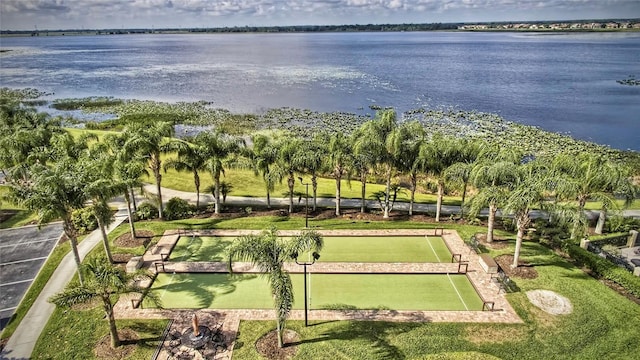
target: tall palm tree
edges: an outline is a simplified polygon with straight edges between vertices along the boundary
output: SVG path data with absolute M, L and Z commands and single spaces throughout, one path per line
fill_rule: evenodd
M 459 140 L 457 144 L 459 153 L 458 161 L 447 168 L 444 173 L 444 177 L 446 182 L 458 183 L 462 185 L 462 193 L 460 209 L 460 216 L 464 217 L 465 200 L 472 170 L 479 155 L 484 145 L 482 141 L 463 138 Z
M 215 213 L 220 214 L 220 193 L 221 175 L 224 175 L 225 167 L 231 166 L 234 160 L 234 157 L 240 154 L 240 150 L 244 145 L 244 141 L 240 138 L 218 131 L 212 132 L 203 132 L 197 135 L 193 140 L 203 151 L 203 155 L 206 157 L 205 167 L 211 174 L 214 184 L 214 191 Z
M 363 149 L 367 148 L 374 153 L 377 162 L 383 169 L 384 178 L 386 183 L 384 201 L 381 202 L 384 218 L 388 218 L 391 207 L 391 181 L 393 176 L 399 165 L 401 155 L 406 147 L 405 144 L 410 137 L 410 131 L 408 126 L 398 126 L 395 111 L 391 110 L 385 110 L 377 113 L 375 119 L 365 122 L 360 129 L 360 135 L 354 145 L 355 153 L 362 153 Z
M 311 180 L 313 199 L 312 209 L 315 211 L 317 207 L 317 186 L 318 188 L 317 178 L 318 172 L 321 171 L 325 159 L 327 155 L 328 149 L 327 145 L 324 141 L 324 136 L 318 135 L 308 141 L 304 141 L 299 151 L 298 150 L 299 163 L 303 171 L 311 175 Z
M 586 232 L 587 223 L 585 208 L 587 201 L 598 201 L 602 202 L 600 226 L 603 226 L 605 214 L 609 210 L 619 210 L 620 208 L 616 201 L 615 194 L 622 192 L 628 204 L 633 200 L 635 192 L 631 181 L 623 167 L 600 155 L 589 153 L 583 153 L 576 156 L 568 154 L 558 154 L 552 162 L 557 179 L 555 188 L 559 201 L 570 201 L 575 202 L 572 219 L 571 238 L 575 239 L 581 236 Z
M 276 183 L 280 183 L 285 175 L 278 165 L 277 161 L 279 154 L 278 142 L 274 141 L 271 137 L 258 133 L 251 136 L 251 141 L 252 145 L 249 156 L 251 160 L 254 171 L 256 175 L 261 175 L 265 184 L 267 200 L 267 208 L 271 209 L 271 194 L 274 190 Z
M 341 132 L 337 132 L 329 136 L 328 143 L 328 155 L 326 158 L 326 166 L 329 170 L 330 175 L 335 179 L 336 185 L 336 216 L 340 216 L 341 212 L 341 181 L 344 176 L 350 177 L 353 160 L 352 147 L 349 138 Z
M 303 231 L 300 235 L 290 238 L 280 238 L 275 227 L 258 235 L 246 235 L 236 239 L 228 250 L 228 265 L 230 273 L 232 273 L 232 264 L 235 260 L 251 262 L 267 277 L 274 302 L 274 308 L 277 315 L 276 320 L 277 324 L 278 346 L 283 347 L 283 336 L 285 322 L 289 315 L 294 301 L 293 287 L 289 273 L 283 267 L 284 263 L 292 261 L 299 254 L 311 251 L 315 254 L 321 251 L 323 244 L 323 238 L 316 232 L 311 230 Z
M 128 124 L 123 131 L 126 141 L 124 146 L 129 153 L 137 153 L 143 156 L 147 161 L 148 167 L 154 176 L 156 183 L 156 188 L 158 203 L 159 217 L 163 220 L 163 206 L 161 190 L 161 184 L 162 176 L 161 172 L 162 166 L 161 154 L 167 153 L 172 150 L 177 140 L 171 138 L 174 132 L 174 126 L 169 122 L 141 122 Z
M 163 166 L 165 173 L 169 169 L 174 169 L 177 171 L 190 171 L 193 175 L 196 192 L 196 207 L 199 208 L 200 190 L 200 176 L 199 172 L 206 169 L 207 155 L 207 148 L 197 144 L 190 143 L 187 141 L 176 143 L 175 147 L 177 151 L 177 157 L 166 160 Z
M 136 236 L 134 223 L 135 219 L 132 209 L 132 204 L 135 210 L 135 195 L 133 190 L 142 185 L 141 177 L 148 174 L 145 164 L 147 160 L 135 152 L 131 153 L 124 145 L 126 142 L 126 135 L 106 135 L 105 142 L 109 148 L 113 161 L 112 181 L 123 185 L 122 193 L 124 197 L 127 207 L 128 221 L 131 235 L 134 239 Z
M 506 200 L 504 207 L 504 212 L 513 216 L 516 223 L 517 232 L 516 243 L 512 268 L 518 267 L 519 258 L 525 231 L 531 221 L 530 213 L 535 205 L 539 205 L 541 209 L 546 208 L 545 197 L 545 193 L 548 189 L 548 185 L 551 174 L 539 159 L 519 166 L 519 180 L 518 184 Z
M 70 242 L 75 263 L 79 271 L 81 265 L 81 261 L 77 246 L 77 230 L 74 226 L 72 219 L 72 212 L 84 208 L 85 204 L 89 199 L 86 189 L 86 184 L 90 182 L 83 164 L 75 159 L 67 157 L 61 157 L 48 166 L 38 163 L 32 165 L 29 169 L 29 182 L 12 183 L 10 193 L 11 197 L 26 208 L 37 212 L 39 226 L 62 218 L 64 232 Z M 80 282 L 83 282 L 82 272 L 78 271 Z
M 439 223 L 445 186 L 445 179 L 444 174 L 446 169 L 459 161 L 459 150 L 456 144 L 456 139 L 438 134 L 434 134 L 430 140 L 421 149 L 421 155 L 426 161 L 426 173 L 435 179 L 437 186 L 437 193 L 436 216 L 435 221 Z
M 296 136 L 288 135 L 279 139 L 277 147 L 279 149 L 278 160 L 278 165 L 286 175 L 287 179 L 289 203 L 289 213 L 293 213 L 293 200 L 295 181 L 295 175 L 297 172 L 301 172 L 302 168 L 301 160 L 299 153 L 303 143 L 302 139 Z
M 425 171 L 426 165 L 426 159 L 420 156 L 421 154 L 420 148 L 426 143 L 426 133 L 424 128 L 419 122 L 412 122 L 402 125 L 407 127 L 408 133 L 407 139 L 402 143 L 402 147 L 397 156 L 397 165 L 399 170 L 409 176 L 410 182 L 410 193 L 409 216 L 412 216 L 415 202 L 415 193 L 417 189 L 418 176 Z
M 113 310 L 115 303 L 114 295 L 118 295 L 132 293 L 144 293 L 145 289 L 138 286 L 138 280 L 142 277 L 150 277 L 144 273 L 128 274 L 120 268 L 114 266 L 104 259 L 93 257 L 86 262 L 82 267 L 82 272 L 86 274 L 86 280 L 84 284 L 77 284 L 67 288 L 63 291 L 52 296 L 49 301 L 61 307 L 69 307 L 78 304 L 84 304 L 89 303 L 95 299 L 100 299 L 108 322 L 112 348 L 120 347 L 121 343 L 118 334 Z M 159 299 L 155 296 L 153 292 L 147 292 L 144 298 L 153 302 L 156 307 L 160 305 Z

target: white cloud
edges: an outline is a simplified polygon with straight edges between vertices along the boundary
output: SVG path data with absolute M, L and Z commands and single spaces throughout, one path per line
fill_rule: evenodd
M 170 27 L 180 23 L 211 23 L 242 26 L 249 24 L 271 25 L 275 24 L 322 23 L 345 23 L 416 22 L 442 21 L 445 14 L 447 21 L 474 21 L 484 21 L 483 17 L 499 17 L 490 20 L 518 20 L 535 16 L 558 19 L 573 18 L 580 16 L 596 18 L 600 15 L 625 17 L 640 17 L 640 1 L 636 0 L 0 0 L 0 23 L 3 29 L 21 28 L 34 23 L 58 24 L 58 28 L 73 28 L 80 24 L 86 27 L 107 26 L 115 21 L 122 22 L 121 26 L 134 27 L 148 27 L 151 23 L 158 27 Z

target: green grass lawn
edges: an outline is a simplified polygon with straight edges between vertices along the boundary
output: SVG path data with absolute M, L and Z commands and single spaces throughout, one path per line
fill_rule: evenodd
M 37 214 L 27 210 L 23 207 L 10 201 L 5 198 L 9 192 L 9 187 L 5 185 L 0 185 L 0 215 L 4 212 L 9 212 L 13 215 L 0 222 L 0 229 L 19 227 L 24 226 L 37 221 Z
M 520 290 L 507 296 L 513 307 L 523 320 L 525 324 L 404 323 L 339 321 L 335 322 L 318 322 L 307 328 L 302 321 L 288 321 L 287 326 L 299 333 L 300 339 L 297 353 L 294 359 L 430 359 L 585 359 L 589 360 L 612 359 L 640 359 L 640 344 L 638 337 L 640 330 L 640 307 L 586 274 L 540 244 L 525 242 L 523 246 L 523 259 L 534 265 L 539 274 L 538 278 L 530 280 L 514 279 Z M 242 321 L 237 345 L 234 351 L 234 359 L 261 359 L 253 344 L 260 337 L 275 328 L 275 323 L 270 321 Z M 533 306 L 526 297 L 526 292 L 535 289 L 552 290 L 570 299 L 574 311 L 567 315 L 551 315 Z M 512 253 L 512 242 L 509 247 L 493 254 Z
M 350 274 L 311 274 L 309 279 L 310 297 L 310 309 L 381 309 L 404 310 L 481 310 L 483 304 L 473 287 L 465 275 L 430 274 L 426 275 Z M 273 304 L 267 280 L 263 277 L 253 274 L 159 274 L 152 287 L 161 298 L 163 307 L 168 308 L 258 309 L 271 309 Z M 304 299 L 303 274 L 291 274 L 296 296 L 293 309 L 303 309 Z
M 366 236 L 340 237 L 324 236 L 324 244 L 319 261 L 328 262 L 445 262 L 451 261 L 451 255 L 442 238 L 437 237 L 426 238 L 422 236 L 402 236 L 394 237 Z M 233 242 L 234 237 L 181 237 L 170 255 L 171 261 L 224 261 L 226 248 Z M 300 259 L 306 259 L 306 254 L 300 254 Z

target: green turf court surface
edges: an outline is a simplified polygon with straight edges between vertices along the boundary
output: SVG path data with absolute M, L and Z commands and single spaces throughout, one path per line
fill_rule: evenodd
M 310 297 L 310 309 L 375 309 L 439 311 L 454 310 L 481 310 L 483 304 L 466 275 L 428 274 L 405 275 L 401 274 L 312 274 L 309 279 Z M 273 305 L 267 280 L 260 275 L 240 274 L 233 275 L 212 273 L 210 274 L 159 274 L 152 287 L 161 298 L 163 307 L 168 308 L 258 309 L 271 309 Z M 303 274 L 292 274 L 295 298 L 294 309 L 302 309 L 304 304 Z
M 373 237 L 324 237 L 324 246 L 319 261 L 328 262 L 412 262 L 416 263 L 425 262 L 429 263 L 450 262 L 452 256 L 441 237 L 407 236 Z M 170 261 L 224 261 L 224 250 L 233 242 L 234 237 L 181 237 L 170 255 Z M 305 259 L 304 254 L 301 254 L 300 259 Z

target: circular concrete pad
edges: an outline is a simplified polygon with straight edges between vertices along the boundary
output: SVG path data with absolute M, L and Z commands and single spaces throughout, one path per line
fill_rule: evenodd
M 546 290 L 533 290 L 526 293 L 526 294 L 530 302 L 537 307 L 550 314 L 557 315 L 570 314 L 573 309 L 570 300 L 552 291 Z

